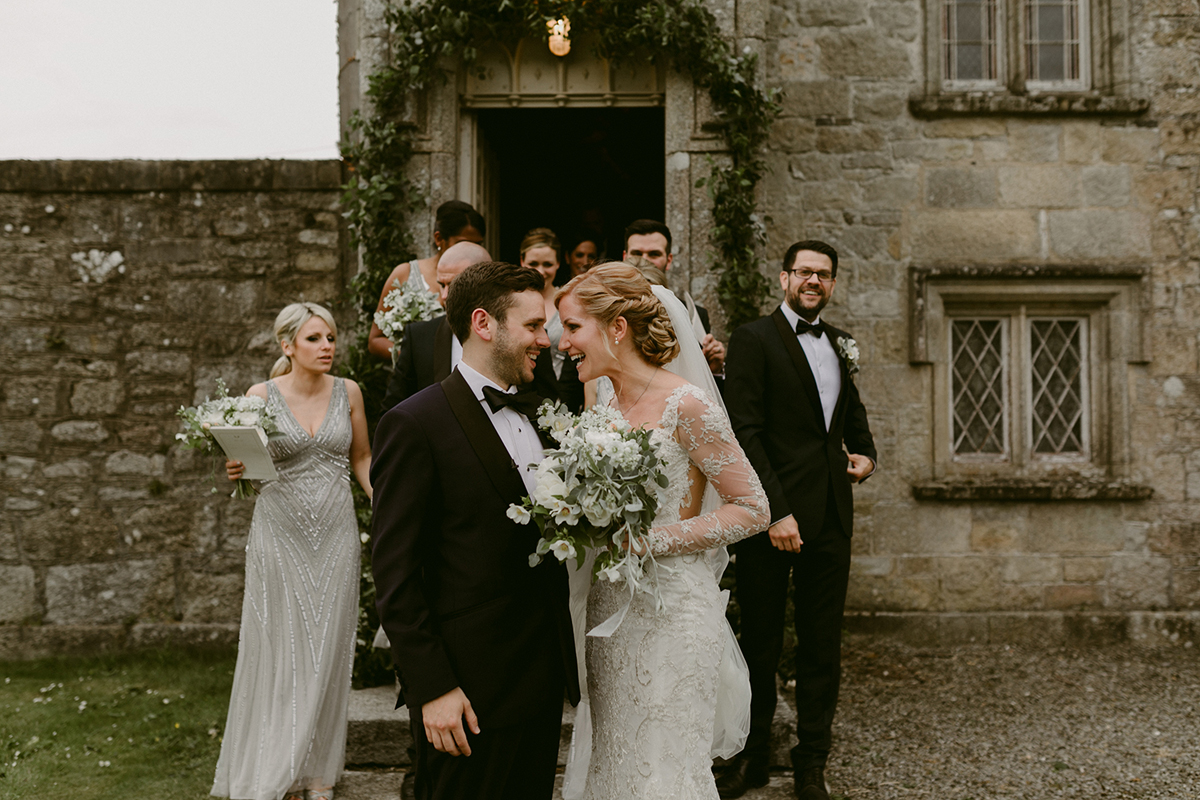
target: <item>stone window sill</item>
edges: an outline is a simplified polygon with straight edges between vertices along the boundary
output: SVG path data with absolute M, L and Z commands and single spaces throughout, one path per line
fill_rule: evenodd
M 1126 482 L 1108 482 L 1080 479 L 1037 480 L 997 478 L 983 481 L 939 481 L 914 484 L 912 488 L 914 497 L 918 500 L 943 501 L 1035 501 L 1068 500 L 1143 501 L 1150 499 L 1154 491 L 1150 486 Z
M 975 92 L 916 95 L 909 98 L 910 113 L 919 118 L 933 118 L 963 116 L 1092 116 L 1125 117 L 1144 114 L 1149 108 L 1150 103 L 1148 98 L 1074 93 L 1035 95 L 1013 95 L 1001 92 Z

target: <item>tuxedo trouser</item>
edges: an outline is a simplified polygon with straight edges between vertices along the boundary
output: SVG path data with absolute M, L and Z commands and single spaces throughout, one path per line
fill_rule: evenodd
M 805 541 L 798 555 L 775 549 L 765 531 L 735 545 L 737 598 L 740 611 L 740 644 L 749 668 L 752 693 L 750 729 L 743 756 L 766 766 L 770 753 L 772 724 L 777 702 L 776 673 L 783 645 L 787 585 L 790 572 L 793 588 L 796 640 L 795 659 L 798 745 L 791 752 L 794 769 L 825 765 L 831 748 L 831 729 L 839 693 L 841 636 L 851 554 L 851 539 L 843 533 L 831 496 L 821 532 L 805 534 L 801 520 L 801 534 Z
M 416 797 L 420 800 L 548 800 L 552 797 L 557 765 L 562 719 L 562 703 L 514 725 L 482 729 L 478 735 L 466 730 L 471 756 L 452 756 L 436 750 L 427 740 L 422 722 L 414 725 L 416 755 Z

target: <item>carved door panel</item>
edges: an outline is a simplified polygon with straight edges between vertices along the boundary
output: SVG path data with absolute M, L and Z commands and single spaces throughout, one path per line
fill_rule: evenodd
M 494 257 L 498 257 L 500 224 L 499 189 L 500 170 L 494 150 L 490 146 L 474 112 L 464 110 L 460 118 L 460 133 L 459 198 L 470 203 L 483 215 L 487 228 L 483 244 Z

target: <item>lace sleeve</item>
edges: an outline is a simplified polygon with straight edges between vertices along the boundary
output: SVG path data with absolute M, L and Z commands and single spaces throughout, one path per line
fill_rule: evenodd
M 677 555 L 726 546 L 767 528 L 770 522 L 768 501 L 761 482 L 735 437 L 728 418 L 722 408 L 697 387 L 688 385 L 671 397 L 663 419 L 664 427 L 674 427 L 676 438 L 719 495 L 724 504 L 711 512 L 673 524 L 654 528 L 651 532 L 651 550 L 656 555 Z

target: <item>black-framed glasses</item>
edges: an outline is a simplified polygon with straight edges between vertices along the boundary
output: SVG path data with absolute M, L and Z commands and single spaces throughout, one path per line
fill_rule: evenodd
M 817 271 L 805 268 L 796 268 L 784 271 L 794 275 L 803 282 L 808 281 L 811 277 L 815 276 L 823 283 L 828 283 L 834 280 L 833 272 Z

